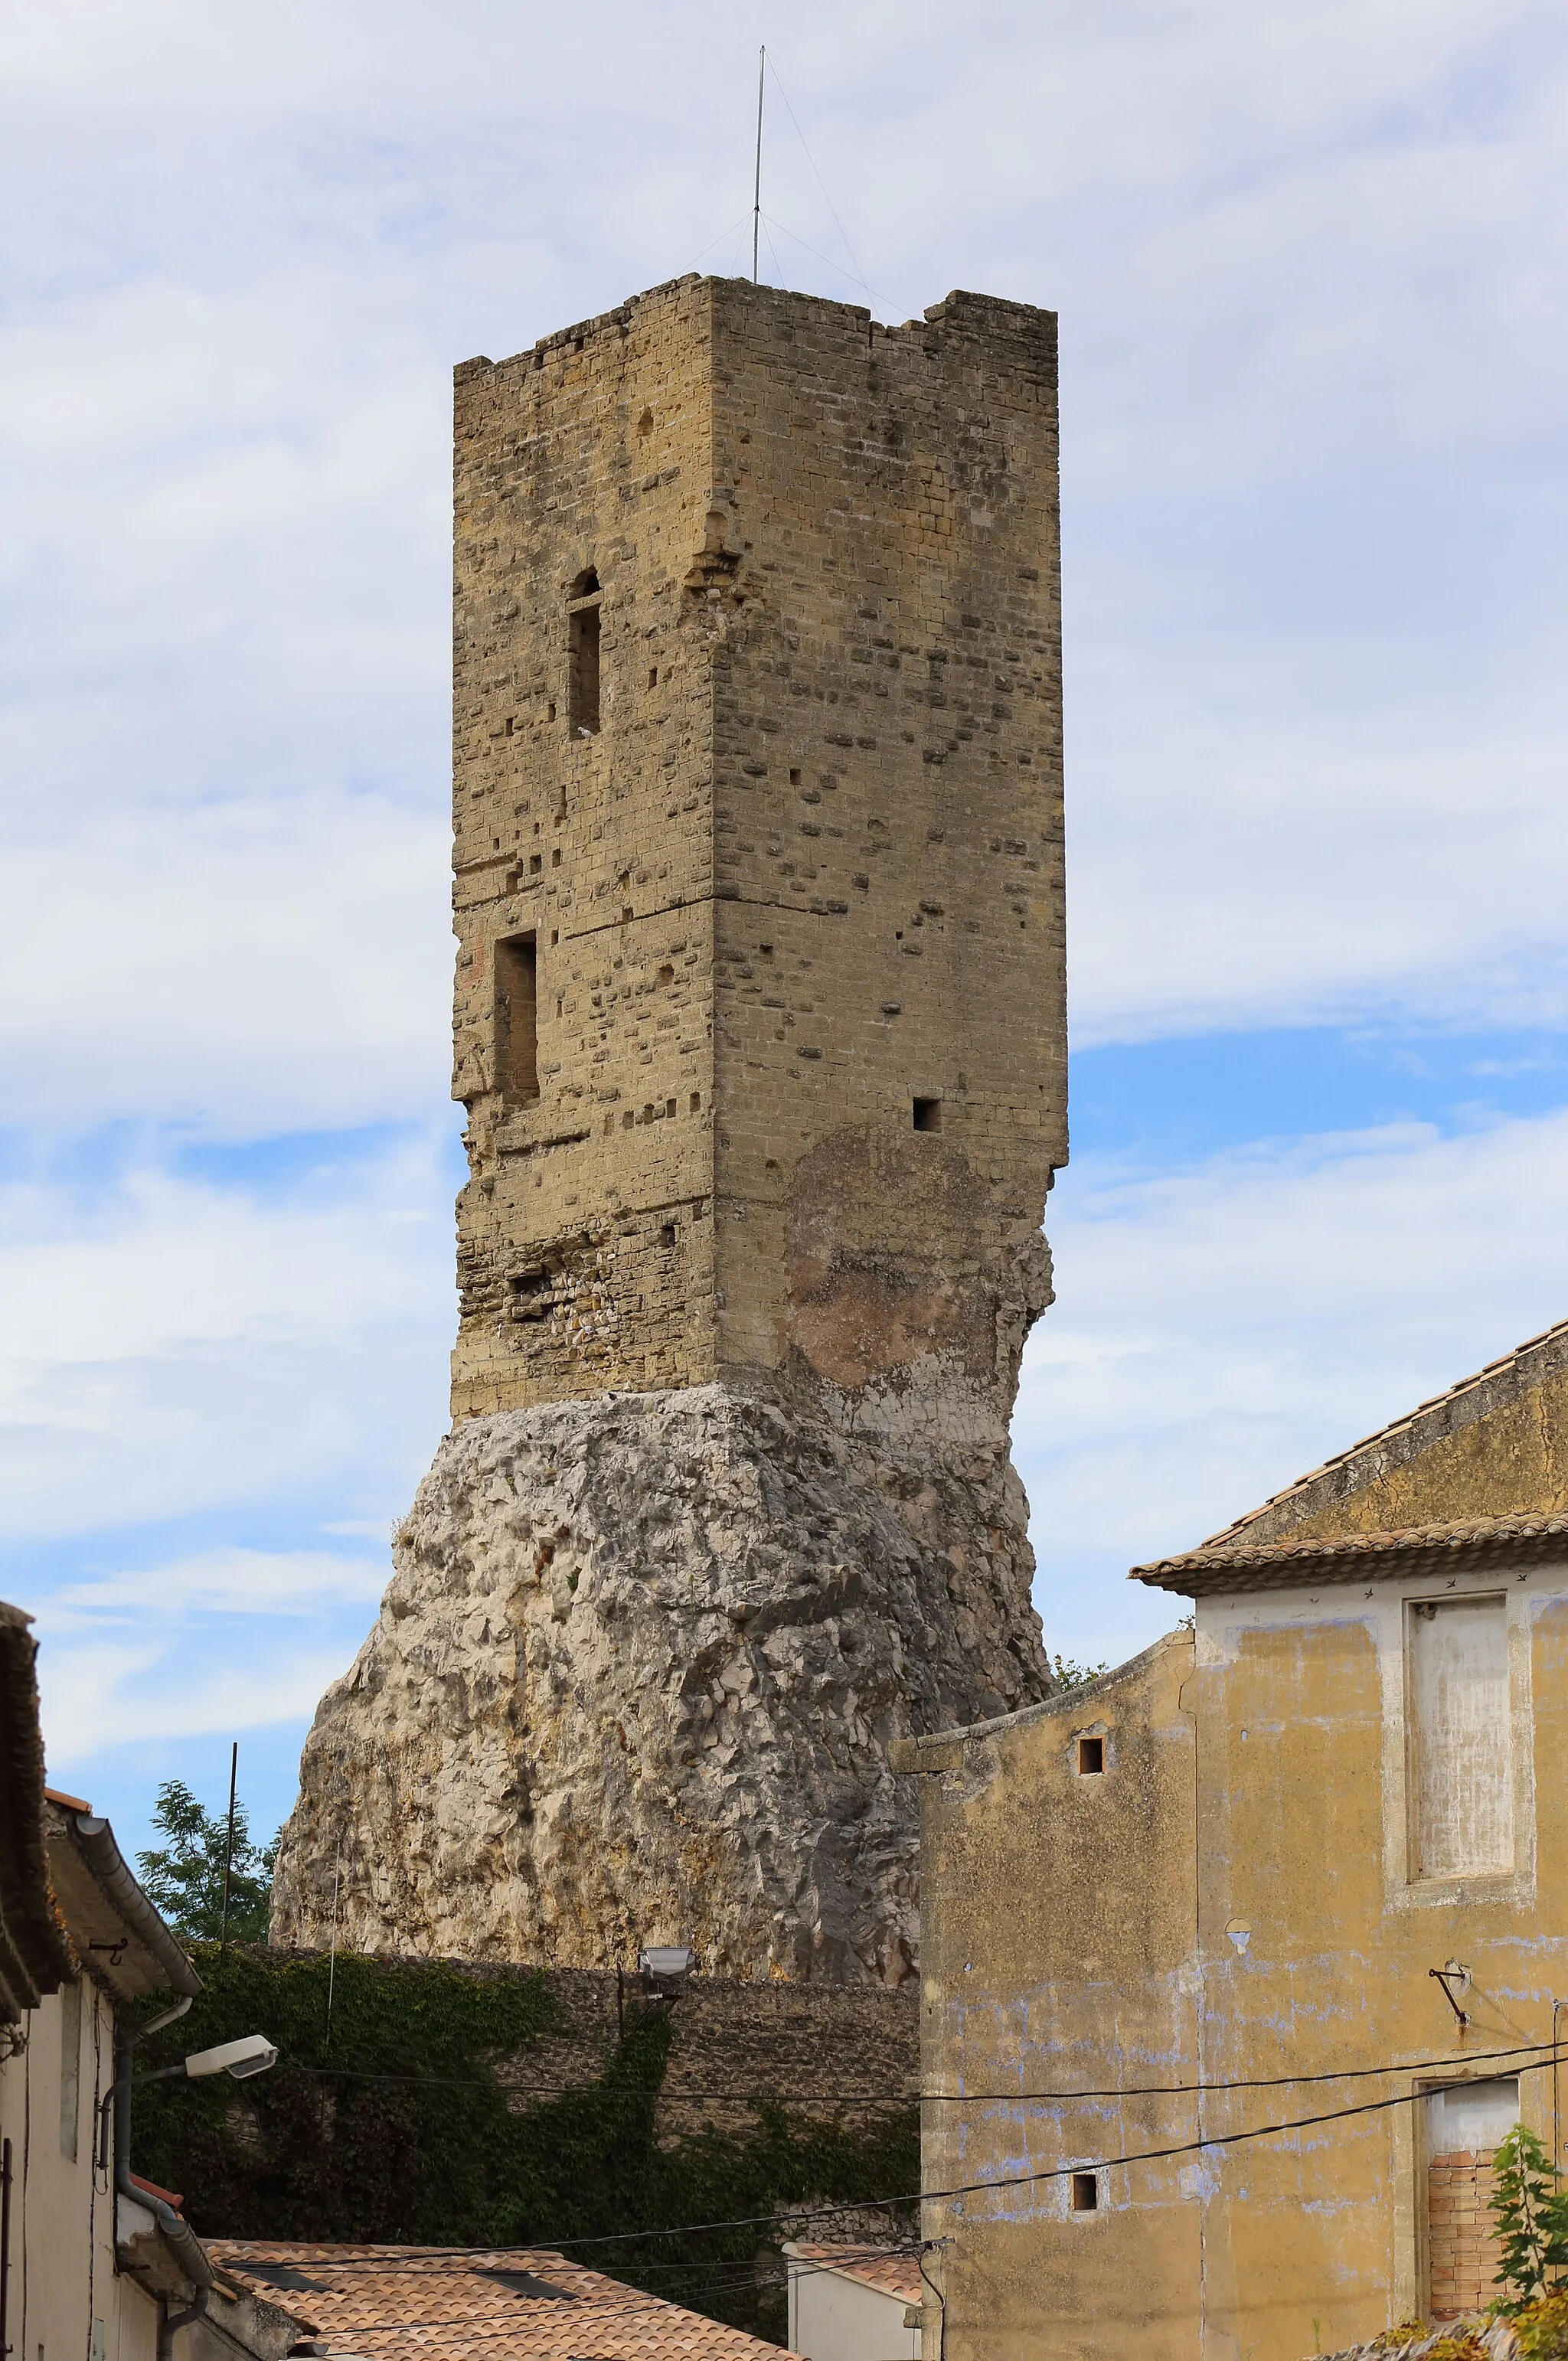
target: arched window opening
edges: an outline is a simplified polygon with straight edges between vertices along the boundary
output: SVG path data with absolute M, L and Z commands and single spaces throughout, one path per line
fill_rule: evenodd
M 589 567 L 574 583 L 568 608 L 568 713 L 573 739 L 598 734 L 600 727 L 600 588 L 596 569 Z

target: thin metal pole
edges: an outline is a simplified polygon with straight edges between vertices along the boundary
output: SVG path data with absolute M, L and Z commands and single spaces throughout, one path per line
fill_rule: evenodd
M 12 2141 L 7 2137 L 0 2146 L 0 2361 L 12 2350 L 7 2338 L 7 2309 L 11 2236 L 12 2158 Z
M 760 47 L 753 214 L 753 284 L 757 283 L 759 277 L 760 195 L 764 88 L 766 66 L 765 46 Z
M 237 1741 L 234 1741 L 231 1757 L 231 1777 L 223 1893 L 220 1946 L 220 1958 L 226 1952 L 236 1798 L 237 1762 Z
M 327 1998 L 325 2033 L 323 2048 L 330 2046 L 335 1970 L 335 1954 L 337 1933 L 339 1886 L 341 1867 L 341 1834 L 336 1847 L 329 1957 L 329 1983 Z

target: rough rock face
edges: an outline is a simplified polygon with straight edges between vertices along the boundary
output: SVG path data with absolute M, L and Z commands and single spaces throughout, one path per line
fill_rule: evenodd
M 444 1443 L 394 1543 L 395 1572 L 377 1625 L 349 1673 L 323 1698 L 303 1755 L 301 1801 L 284 1831 L 274 1886 L 274 1941 L 325 1944 L 337 1885 L 337 1941 L 352 1948 L 588 1967 L 633 1965 L 639 1942 L 691 1942 L 708 1975 L 906 1979 L 917 1944 L 916 1796 L 886 1761 L 894 1738 L 1004 1712 L 1042 1695 L 1051 1684 L 1030 1595 L 1025 1497 L 1001 1438 L 939 1449 L 855 1438 L 761 1397 L 718 1385 L 549 1405 L 468 1422 Z

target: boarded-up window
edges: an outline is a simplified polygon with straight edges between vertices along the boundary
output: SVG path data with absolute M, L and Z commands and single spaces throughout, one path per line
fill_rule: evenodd
M 1428 2307 L 1433 2319 L 1448 2320 L 1478 2312 L 1495 2297 L 1499 2249 L 1488 2210 L 1495 2152 L 1519 2119 L 1519 2084 L 1517 2077 L 1451 2085 L 1431 2093 L 1427 2103 L 1428 2196 Z
M 504 1104 L 509 1108 L 536 1100 L 539 1095 L 537 1051 L 537 954 L 535 935 L 532 933 L 498 941 L 495 951 L 495 1027 L 498 1081 Z
M 1513 1811 L 1506 1601 L 1494 1597 L 1412 1603 L 1408 1611 L 1407 1642 L 1411 1759 L 1413 1870 L 1417 1877 L 1444 1878 L 1509 1870 L 1513 1862 Z

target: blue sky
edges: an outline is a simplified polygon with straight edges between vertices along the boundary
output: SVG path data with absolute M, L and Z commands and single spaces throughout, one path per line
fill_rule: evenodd
M 1061 313 L 1074 1152 L 1048 1208 L 1059 1295 L 1032 1345 L 1016 1423 L 1052 1647 L 1113 1659 L 1162 1629 L 1170 1605 L 1124 1583 L 1135 1558 L 1190 1543 L 1332 1450 L 1568 1312 L 1567 688 L 1567 29 L 1560 11 L 1499 0 L 1064 5 L 507 7 L 61 0 L 3 26 L 0 604 L 0 1587 L 38 1617 L 51 1772 L 140 1842 L 157 1780 L 179 1774 L 218 1802 L 233 1737 L 257 1824 L 283 1815 L 310 1708 L 375 1615 L 390 1531 L 444 1431 L 457 1125 L 446 1094 L 447 423 L 451 365 L 510 352 L 661 279 L 742 258 L 756 44 L 767 38 L 838 220 L 782 106 L 770 103 L 763 273 L 903 319 L 960 285 L 1050 304 Z

